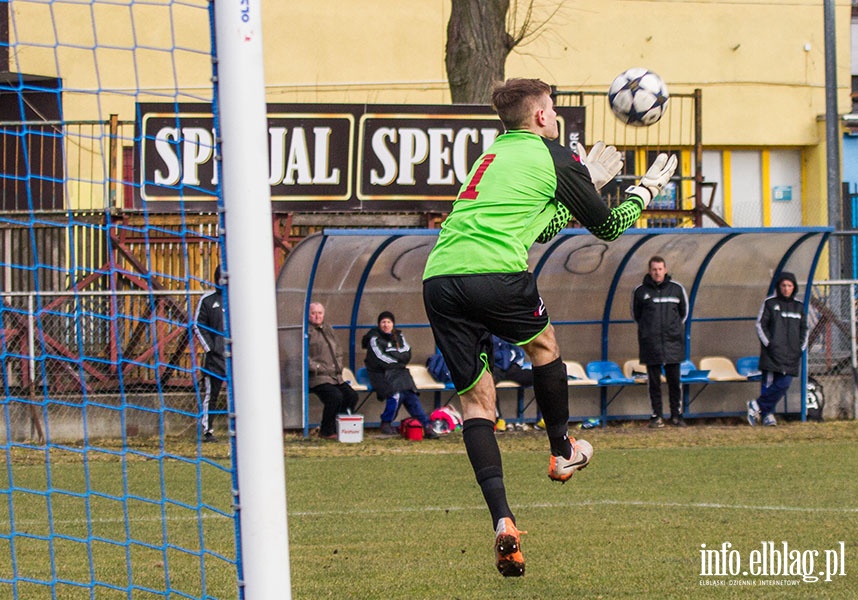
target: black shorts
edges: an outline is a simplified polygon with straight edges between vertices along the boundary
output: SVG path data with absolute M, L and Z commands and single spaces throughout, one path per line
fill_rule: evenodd
M 485 370 L 491 371 L 493 352 L 492 333 L 506 341 L 519 345 L 529 342 L 545 330 L 549 323 L 548 315 L 537 288 L 535 278 L 528 272 L 504 274 L 489 274 L 434 277 L 423 282 L 424 304 L 437 346 L 444 358 L 457 391 L 464 392 L 472 388 Z

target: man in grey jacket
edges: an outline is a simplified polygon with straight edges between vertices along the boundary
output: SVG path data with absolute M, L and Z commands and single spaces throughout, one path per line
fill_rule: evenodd
M 317 302 L 312 302 L 309 307 L 308 320 L 308 359 L 309 390 L 319 398 L 323 405 L 323 411 L 319 431 L 320 438 L 333 439 L 337 438 L 336 423 L 336 415 L 354 410 L 358 400 L 358 395 L 342 377 L 343 367 L 343 354 L 337 341 L 332 327 L 324 322 L 325 312 L 324 306 Z

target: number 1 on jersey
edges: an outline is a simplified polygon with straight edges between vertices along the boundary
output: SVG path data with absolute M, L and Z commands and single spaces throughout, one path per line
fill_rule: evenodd
M 492 162 L 496 155 L 494 154 L 486 154 L 474 174 L 465 190 L 460 193 L 457 199 L 464 199 L 475 200 L 479 194 L 476 188 L 488 167 Z

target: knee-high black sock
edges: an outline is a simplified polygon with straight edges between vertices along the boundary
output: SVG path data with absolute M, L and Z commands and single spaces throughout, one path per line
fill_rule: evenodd
M 547 433 L 553 455 L 570 458 L 572 450 L 568 437 L 568 422 L 569 418 L 567 374 L 566 367 L 560 357 L 545 365 L 533 367 L 534 391 L 535 399 L 545 421 Z
M 493 531 L 499 519 L 506 517 L 515 519 L 507 502 L 503 478 L 501 455 L 494 433 L 494 423 L 486 419 L 477 418 L 465 420 L 463 426 L 463 437 L 467 453 L 479 485 L 491 514 Z

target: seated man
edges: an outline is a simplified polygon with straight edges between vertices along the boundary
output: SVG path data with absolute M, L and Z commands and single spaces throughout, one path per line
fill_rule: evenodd
M 308 345 L 309 359 L 308 363 L 309 391 L 318 396 L 323 405 L 323 410 L 319 433 L 321 438 L 332 439 L 337 438 L 336 423 L 336 415 L 354 410 L 358 400 L 358 395 L 342 377 L 343 365 L 343 356 L 333 330 L 328 324 L 324 323 L 325 310 L 322 304 L 314 302 L 309 305 L 308 323 Z
M 367 350 L 365 362 L 371 385 L 377 396 L 379 401 L 386 401 L 386 406 L 381 416 L 381 432 L 385 434 L 394 434 L 392 425 L 401 404 L 404 404 L 409 414 L 420 421 L 423 426 L 425 437 L 434 439 L 440 437 L 432 428 L 429 419 L 422 407 L 416 390 L 416 386 L 407 368 L 411 355 L 411 349 L 401 331 L 395 329 L 395 318 L 391 312 L 385 311 L 378 316 L 378 326 L 367 332 L 362 339 L 362 347 Z

